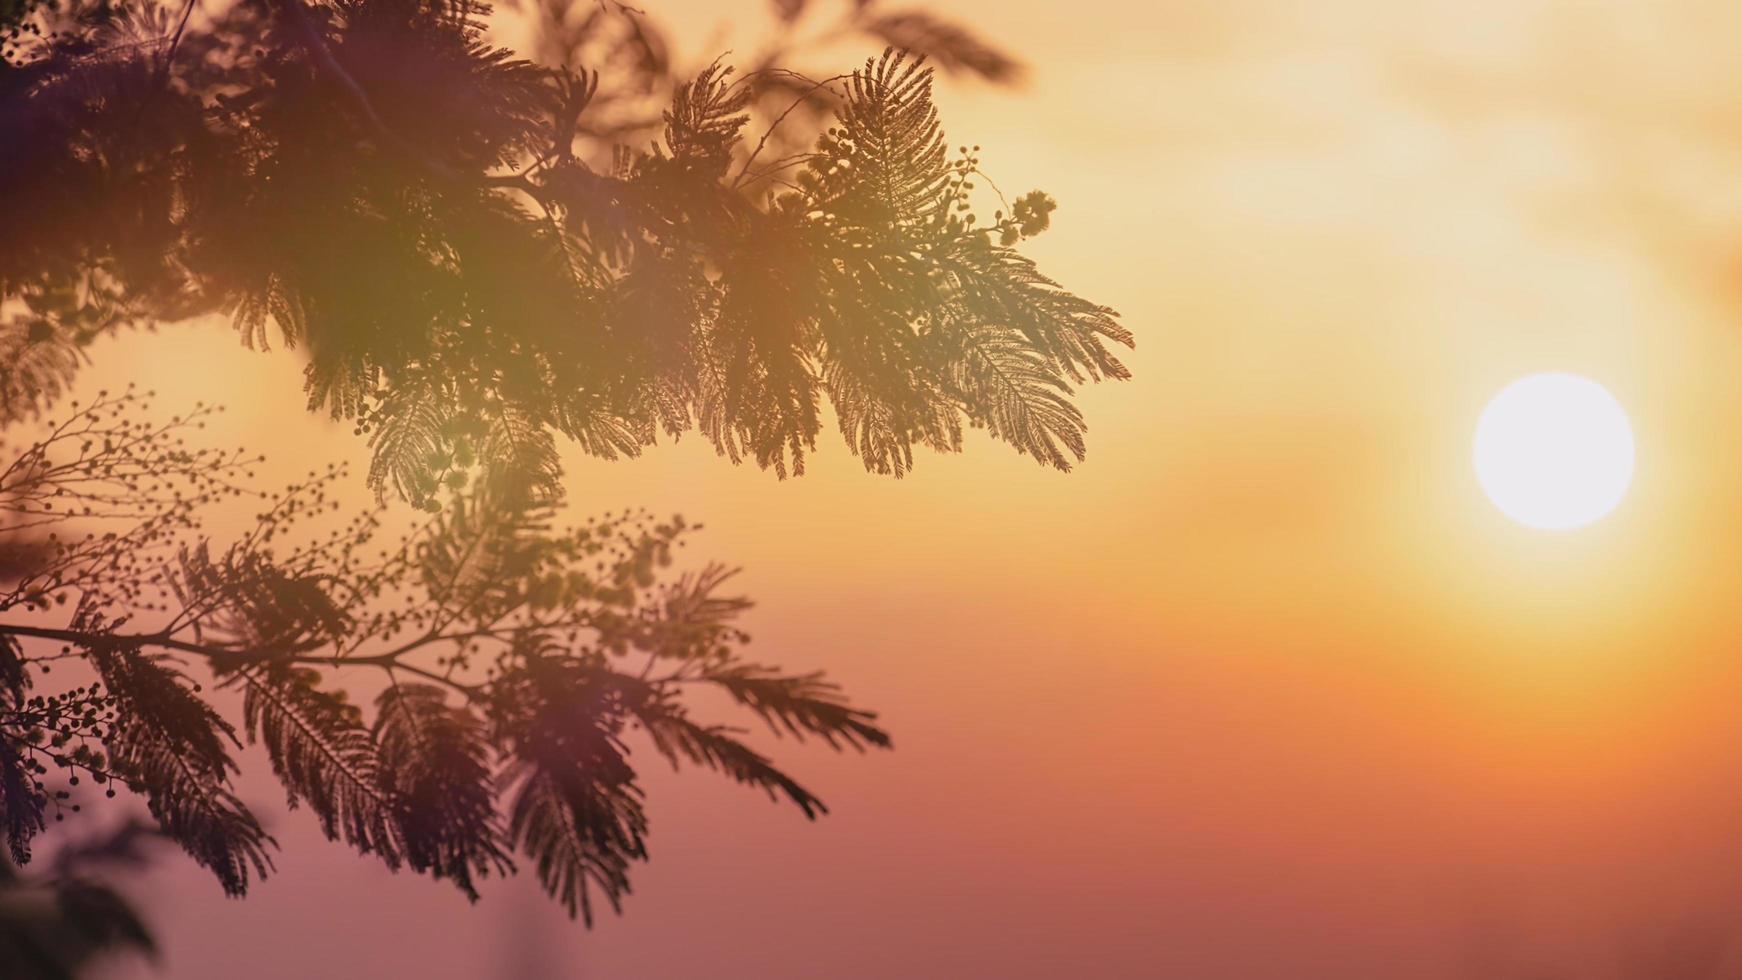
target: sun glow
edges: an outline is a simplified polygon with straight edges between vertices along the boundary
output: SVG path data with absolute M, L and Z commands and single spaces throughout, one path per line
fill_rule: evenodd
M 1585 526 L 1611 512 L 1624 497 L 1632 479 L 1635 451 L 1631 427 L 1622 405 L 1600 384 L 1578 375 L 1558 372 L 1528 375 L 1507 385 L 1486 405 L 1476 428 L 1473 458 L 1477 477 L 1486 495 L 1505 515 L 1526 526 L 1547 530 L 1570 530 Z

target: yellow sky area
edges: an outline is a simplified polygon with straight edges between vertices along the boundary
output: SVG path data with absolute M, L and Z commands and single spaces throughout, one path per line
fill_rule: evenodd
M 1084 391 L 1091 458 L 1076 474 L 1056 475 L 978 437 L 961 457 L 924 457 L 902 482 L 870 477 L 830 435 L 800 481 L 728 466 L 693 438 L 625 464 L 570 459 L 576 506 L 679 510 L 709 525 L 695 553 L 746 564 L 758 642 L 771 661 L 827 667 L 889 718 L 901 749 L 876 761 L 800 755 L 838 813 L 815 829 L 767 821 L 755 802 L 656 779 L 656 860 L 627 917 L 585 939 L 550 933 L 605 976 L 729 961 L 763 922 L 779 919 L 798 949 L 853 949 L 868 976 L 964 976 L 952 963 L 1011 978 L 1092 963 L 1106 976 L 1364 976 L 1458 976 L 1455 956 L 1469 928 L 1525 933 L 1518 958 L 1559 966 L 1610 962 L 1610 940 L 1643 923 L 1735 907 L 1733 831 L 1742 815 L 1742 763 L 1737 762 L 1742 536 L 1742 389 L 1733 382 L 1742 359 L 1742 122 L 1733 45 L 1742 12 L 1722 3 L 985 3 L 948 6 L 1026 56 L 1034 71 L 1020 92 L 948 84 L 941 105 L 952 143 L 980 143 L 984 168 L 1011 194 L 1043 187 L 1062 205 L 1034 254 L 1066 286 L 1120 309 L 1139 337 L 1132 382 Z M 1579 371 L 1606 385 L 1630 412 L 1640 453 L 1633 490 L 1614 515 L 1578 533 L 1538 533 L 1510 523 L 1482 498 L 1468 459 L 1475 420 L 1486 399 L 1515 376 L 1539 370 Z M 298 467 L 362 452 L 348 430 L 299 416 L 295 356 L 249 354 L 217 330 L 172 330 L 103 350 L 98 375 L 148 377 L 231 402 L 233 432 Z M 732 14 L 701 3 L 656 6 L 687 35 L 730 46 Z M 724 889 L 739 899 L 670 949 L 670 922 Z M 424 910 L 471 938 L 457 903 Z M 370 881 L 365 894 L 422 895 L 407 884 Z M 772 877 L 754 858 L 790 854 Z

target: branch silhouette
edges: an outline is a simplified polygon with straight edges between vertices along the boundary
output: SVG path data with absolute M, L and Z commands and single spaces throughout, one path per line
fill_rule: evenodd
M 889 734 L 823 676 L 749 660 L 727 566 L 670 570 L 690 524 L 632 513 L 565 524 L 559 440 L 612 459 L 694 431 L 729 460 L 800 475 L 829 415 L 870 472 L 903 476 L 923 450 L 957 452 L 973 426 L 1061 471 L 1085 458 L 1087 424 L 1071 399 L 1078 384 L 1128 376 L 1113 350 L 1133 340 L 1113 311 L 1064 290 L 1017 250 L 1047 228 L 1055 202 L 1039 191 L 980 210 L 978 147 L 949 148 L 933 101 L 933 66 L 1004 83 L 1019 65 L 968 30 L 929 14 L 852 2 L 820 38 L 867 37 L 884 49 L 850 73 L 807 73 L 794 67 L 819 4 L 779 0 L 777 37 L 740 75 L 722 60 L 685 70 L 648 14 L 625 4 L 545 1 L 517 9 L 535 28 L 523 54 L 492 45 L 484 25 L 492 9 L 469 0 L 244 0 L 219 9 L 65 0 L 10 7 L 0 17 L 0 194 L 10 214 L 0 245 L 0 424 L 28 435 L 0 477 L 0 827 L 19 865 L 43 831 L 94 792 L 137 791 L 160 828 L 236 896 L 273 871 L 276 843 L 234 790 L 239 745 L 261 744 L 290 804 L 311 810 L 329 839 L 477 895 L 477 881 L 527 863 L 570 914 L 590 921 L 600 900 L 617 909 L 646 850 L 646 817 L 631 745 L 764 791 L 814 819 L 826 805 L 731 726 L 702 715 L 699 692 L 784 736 L 857 751 L 890 746 Z M 97 339 L 205 315 L 226 316 L 249 348 L 293 347 L 304 360 L 306 408 L 348 421 L 372 452 L 365 480 L 378 499 L 333 529 L 342 469 L 331 466 L 276 494 L 256 488 L 254 455 L 190 442 L 216 408 L 160 419 L 137 389 L 61 406 Z M 240 499 L 257 511 L 250 529 L 228 542 L 206 534 L 205 514 Z M 401 501 L 424 511 L 412 531 L 389 535 L 383 510 Z M 342 682 L 360 672 L 381 686 L 372 704 L 355 704 Z M 207 685 L 241 702 L 232 720 Z
M 66 527 L 119 524 L 122 529 L 48 538 L 39 559 L 0 593 L 0 798 L 13 857 L 27 862 L 34 837 L 77 796 L 44 780 L 55 769 L 112 793 L 116 781 L 144 794 L 163 829 L 235 895 L 272 870 L 273 841 L 233 792 L 233 748 L 243 740 L 263 745 L 292 805 L 308 806 L 327 835 L 387 863 L 451 880 L 474 898 L 477 877 L 512 872 L 518 848 L 570 912 L 590 918 L 595 889 L 615 908 L 628 888 L 628 864 L 645 856 L 641 792 L 630 760 L 629 733 L 641 730 L 671 762 L 688 761 L 791 801 L 812 818 L 826 811 L 821 801 L 726 727 L 694 720 L 691 687 L 708 685 L 781 731 L 855 749 L 888 747 L 889 736 L 818 674 L 792 675 L 745 660 L 736 619 L 751 603 L 720 591 L 732 576 L 720 565 L 673 577 L 665 572 L 690 526 L 631 514 L 561 528 L 556 497 L 510 466 L 448 494 L 444 507 L 396 540 L 383 540 L 379 510 L 364 512 L 325 534 L 298 533 L 338 507 L 328 493 L 343 471 L 333 467 L 272 496 L 247 488 L 253 457 L 186 447 L 182 437 L 205 413 L 154 423 L 148 397 L 129 390 L 78 408 L 0 479 L 0 514 L 66 513 Z M 255 500 L 257 526 L 221 551 L 202 532 L 201 514 L 221 499 Z M 148 518 L 85 516 L 85 501 L 108 499 L 118 481 L 164 508 Z M 340 671 L 369 668 L 386 681 L 371 722 L 338 682 Z M 97 681 L 55 693 L 31 693 L 51 664 L 71 659 L 89 664 Z M 226 720 L 204 696 L 197 674 L 242 694 L 240 725 Z M 64 626 L 40 622 L 58 609 Z
M 198 28 L 74 7 L 54 38 L 0 75 L 4 133 L 21 152 L 0 167 L 0 193 L 21 204 L 17 236 L 0 250 L 0 280 L 19 305 L 1 328 L 0 402 L 17 418 L 64 391 L 92 340 L 125 327 L 227 310 L 246 344 L 304 349 L 309 406 L 352 421 L 375 447 L 374 488 L 426 506 L 459 459 L 506 453 L 554 478 L 556 437 L 609 459 L 697 429 L 724 455 L 789 475 L 801 473 L 830 406 L 849 446 L 873 472 L 901 475 L 913 467 L 915 447 L 957 451 L 964 426 L 977 426 L 1048 465 L 1066 469 L 1085 455 L 1085 424 L 1067 402 L 1076 383 L 1127 374 L 1110 349 L 1132 341 L 1110 310 L 1067 293 L 1014 250 L 1045 227 L 1051 199 L 1034 194 L 980 222 L 973 205 L 978 151 L 946 152 L 925 59 L 892 48 L 852 73 L 814 80 L 766 58 L 741 79 L 719 62 L 681 79 L 643 14 L 606 5 L 566 32 L 551 68 L 487 44 L 480 5 L 384 0 L 263 0 L 240 4 Z M 844 23 L 874 36 L 905 36 L 940 62 L 996 79 L 1010 76 L 939 21 L 860 6 Z M 647 134 L 643 150 L 588 134 L 586 123 L 623 107 L 629 85 L 656 88 L 656 74 L 670 93 L 656 126 L 604 129 Z M 82 148 L 126 123 L 141 134 L 94 156 Z M 822 97 L 835 119 L 796 114 Z M 566 7 L 542 7 L 551 24 L 568 24 Z M 774 165 L 751 169 L 773 147 Z

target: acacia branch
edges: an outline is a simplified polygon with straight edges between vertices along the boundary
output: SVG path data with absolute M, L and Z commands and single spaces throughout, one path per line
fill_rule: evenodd
M 282 662 L 327 667 L 354 666 L 390 666 L 443 684 L 472 698 L 478 693 L 478 686 L 464 683 L 403 661 L 402 657 L 420 644 L 377 655 L 340 658 L 244 649 L 184 640 L 164 633 L 103 633 L 0 622 L 0 635 L 42 639 L 74 644 L 91 649 L 158 647 L 201 656 L 216 668 L 234 668 L 269 662 Z

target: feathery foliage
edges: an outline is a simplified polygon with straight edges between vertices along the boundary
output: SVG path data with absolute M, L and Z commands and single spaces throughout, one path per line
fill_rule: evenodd
M 469 707 L 450 704 L 446 693 L 437 685 L 397 682 L 380 694 L 373 734 L 382 769 L 382 782 L 394 803 L 395 822 L 403 838 L 403 858 L 414 871 L 452 880 L 468 897 L 477 898 L 475 880 L 491 873 L 506 874 L 513 866 L 506 853 L 494 793 L 492 763 L 494 756 L 488 725 Z
M 728 567 L 668 571 L 689 525 L 626 513 L 575 525 L 564 516 L 559 440 L 606 459 L 696 432 L 727 459 L 800 475 L 830 417 L 867 469 L 901 476 L 924 450 L 957 452 L 973 427 L 1059 470 L 1085 458 L 1087 425 L 1071 400 L 1076 384 L 1127 375 L 1112 349 L 1133 341 L 1111 310 L 1069 294 L 1016 249 L 1049 226 L 1054 201 L 1035 191 L 978 216 L 979 148 L 950 150 L 933 97 L 933 65 L 994 81 L 1012 80 L 1020 66 L 966 29 L 928 13 L 855 0 L 825 34 L 870 38 L 886 49 L 853 72 L 821 79 L 790 68 L 822 4 L 775 0 L 776 40 L 741 73 L 718 61 L 686 71 L 649 17 L 626 4 L 533 0 L 515 8 L 534 28 L 521 52 L 495 46 L 485 26 L 493 11 L 471 0 L 243 0 L 211 10 L 137 0 L 0 7 L 0 202 L 0 425 L 33 431 L 0 474 L 0 820 L 17 864 L 45 830 L 93 792 L 138 791 L 160 828 L 237 896 L 271 872 L 276 843 L 234 792 L 239 738 L 261 745 L 291 804 L 311 811 L 328 838 L 477 895 L 480 880 L 528 866 L 573 917 L 620 906 L 649 839 L 635 746 L 758 789 L 814 818 L 827 807 L 736 728 L 706 718 L 696 693 L 763 721 L 774 734 L 859 750 L 889 747 L 889 735 L 825 678 L 748 661 Z M 228 316 L 244 345 L 303 357 L 307 409 L 350 422 L 373 454 L 364 480 L 382 508 L 399 499 L 424 512 L 414 529 L 391 541 L 378 510 L 333 527 L 335 467 L 275 495 L 252 489 L 253 457 L 187 445 L 212 408 L 156 422 L 133 389 L 43 418 L 67 393 L 98 338 L 209 314 Z M 201 515 L 238 498 L 254 504 L 256 523 L 236 540 L 212 541 Z M 206 682 L 240 695 L 236 722 L 205 691 Z M 41 676 L 65 660 L 76 680 L 51 689 Z M 377 683 L 372 705 L 346 690 Z
M 555 437 L 605 459 L 629 456 L 695 428 L 724 455 L 787 475 L 801 473 L 829 414 L 869 470 L 900 476 L 915 464 L 915 447 L 954 452 L 971 425 L 1048 465 L 1066 469 L 1084 457 L 1086 424 L 1069 403 L 1075 383 L 1126 375 L 1110 348 L 1132 342 L 1111 311 L 1066 293 L 1013 249 L 1048 226 L 1051 198 L 1032 193 L 978 221 L 974 209 L 977 152 L 948 153 L 925 60 L 995 80 L 1012 78 L 1014 62 L 934 15 L 856 3 L 836 29 L 897 44 L 848 75 L 815 81 L 769 60 L 740 75 L 718 62 L 684 74 L 646 16 L 623 6 L 536 6 L 530 58 L 490 44 L 481 7 L 416 0 L 251 0 L 190 23 L 152 7 L 69 7 L 0 73 L 0 140 L 22 149 L 0 166 L 0 198 L 20 205 L 0 258 L 0 292 L 21 307 L 0 325 L 0 407 L 19 418 L 65 387 L 92 339 L 130 325 L 226 311 L 249 347 L 294 346 L 306 357 L 308 405 L 354 423 L 372 446 L 371 487 L 429 508 L 442 485 L 475 478 L 474 466 L 517 466 L 557 479 Z M 812 15 L 804 2 L 776 6 L 783 32 Z M 784 34 L 770 58 L 792 55 Z
M 791 675 L 744 661 L 738 620 L 751 603 L 723 591 L 732 572 L 715 564 L 687 574 L 666 572 L 691 526 L 630 513 L 571 526 L 562 517 L 560 489 L 516 466 L 441 492 L 440 505 L 396 541 L 384 536 L 380 511 L 361 513 L 321 535 L 306 528 L 332 516 L 336 467 L 271 496 L 248 489 L 253 457 L 186 447 L 181 435 L 205 420 L 206 410 L 153 424 L 145 397 L 129 392 L 102 397 L 47 428 L 0 477 L 0 514 L 41 541 L 0 590 L 0 804 L 14 861 L 25 863 L 49 816 L 82 806 L 84 779 L 108 797 L 118 784 L 140 792 L 158 825 L 235 896 L 272 871 L 275 843 L 233 790 L 238 739 L 261 744 L 292 806 L 307 806 L 327 836 L 388 864 L 446 879 L 475 899 L 481 878 L 515 872 L 518 851 L 568 912 L 591 920 L 598 900 L 620 908 L 634 863 L 647 857 L 647 820 L 632 747 L 640 740 L 668 759 L 697 763 L 819 816 L 822 801 L 726 727 L 694 720 L 693 694 L 711 687 L 790 733 L 857 748 L 890 745 L 871 713 L 850 707 L 820 675 Z M 254 500 L 256 526 L 220 549 L 202 532 L 200 515 L 224 499 Z M 67 659 L 88 667 L 94 681 L 39 694 L 41 672 Z M 381 680 L 371 713 L 352 701 L 340 679 L 364 671 Z M 195 674 L 240 693 L 239 724 L 226 720 Z

